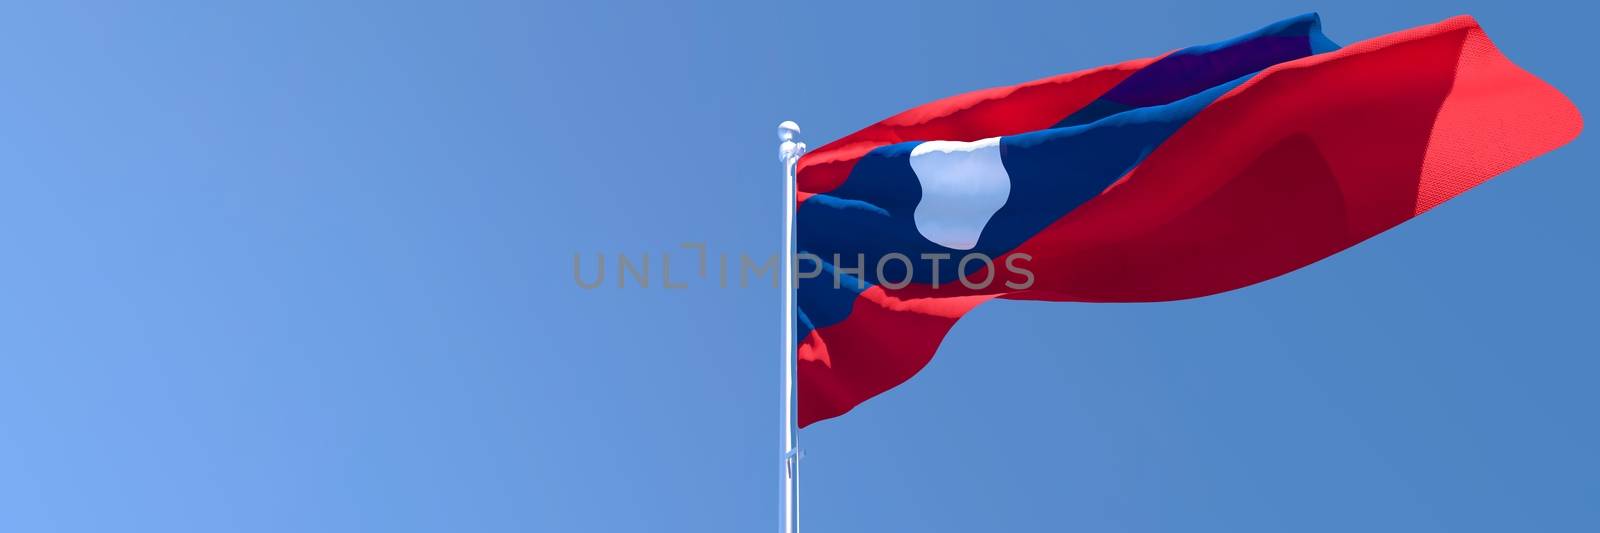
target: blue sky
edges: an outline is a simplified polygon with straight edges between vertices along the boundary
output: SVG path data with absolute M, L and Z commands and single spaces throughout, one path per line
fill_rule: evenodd
M 704 242 L 712 253 L 768 253 L 779 245 L 781 194 L 773 126 L 796 119 L 813 147 L 919 102 L 1226 38 L 1300 12 L 1321 11 L 1328 36 L 1342 44 L 1470 12 L 1509 56 L 1589 110 L 1598 92 L 1587 42 L 1595 8 L 1567 2 L 1069 2 L 527 3 L 444 3 L 25 3 L 0 7 L 0 531 L 762 531 L 777 527 L 777 291 L 692 285 L 688 290 L 580 289 L 571 280 L 572 253 L 680 254 L 680 242 Z M 923 374 L 844 417 L 805 430 L 804 524 L 808 531 L 1595 531 L 1600 525 L 1596 312 L 1596 151 L 1589 135 L 1335 258 L 1267 283 L 1203 300 L 1134 306 L 997 301 L 965 317 Z

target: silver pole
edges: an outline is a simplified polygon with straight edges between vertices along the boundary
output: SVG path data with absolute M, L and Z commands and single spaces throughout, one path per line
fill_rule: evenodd
M 799 461 L 798 432 L 795 423 L 795 374 L 796 356 L 794 287 L 795 223 L 795 203 L 797 162 L 806 150 L 806 144 L 798 141 L 799 127 L 794 121 L 784 121 L 779 126 L 780 156 L 785 172 L 784 244 L 781 269 L 783 297 L 783 335 L 781 403 L 782 415 L 781 475 L 782 485 L 782 533 L 799 533 Z

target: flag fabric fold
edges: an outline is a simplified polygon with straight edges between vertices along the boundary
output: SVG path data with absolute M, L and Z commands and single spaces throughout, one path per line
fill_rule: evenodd
M 1282 275 L 1350 247 L 1576 137 L 1582 126 L 1578 110 L 1559 92 L 1506 59 L 1472 18 L 1463 16 L 1341 47 L 1323 36 L 1317 15 L 1292 18 L 1231 40 L 1011 86 L 976 91 L 915 107 L 808 153 L 798 162 L 797 248 L 813 262 L 798 267 L 797 376 L 800 426 L 835 417 L 908 379 L 928 363 L 945 334 L 964 313 L 992 298 L 1092 302 L 1147 302 L 1192 298 L 1228 291 Z

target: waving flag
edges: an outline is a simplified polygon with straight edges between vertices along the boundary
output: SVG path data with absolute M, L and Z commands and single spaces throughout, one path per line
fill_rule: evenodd
M 1463 16 L 1339 48 L 1322 34 L 1315 14 L 1289 19 L 1231 40 L 1045 79 L 954 96 L 905 111 L 807 154 L 798 163 L 797 249 L 814 264 L 799 266 L 797 349 L 800 426 L 837 416 L 910 378 L 929 362 L 946 332 L 964 313 L 992 298 L 1094 302 L 1143 302 L 1193 298 L 1244 287 L 1308 265 L 1403 222 L 1498 174 L 1570 141 L 1581 131 L 1580 114 L 1562 94 L 1505 59 L 1472 18 Z

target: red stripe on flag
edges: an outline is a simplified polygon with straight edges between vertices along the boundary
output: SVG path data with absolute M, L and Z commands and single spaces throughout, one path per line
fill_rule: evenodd
M 881 287 L 871 287 L 857 298 L 850 315 L 845 321 L 812 332 L 798 350 L 797 381 L 800 393 L 798 411 L 800 427 L 845 413 L 861 402 L 909 379 L 928 363 L 948 329 L 963 315 L 992 296 L 903 299 L 887 295 Z

